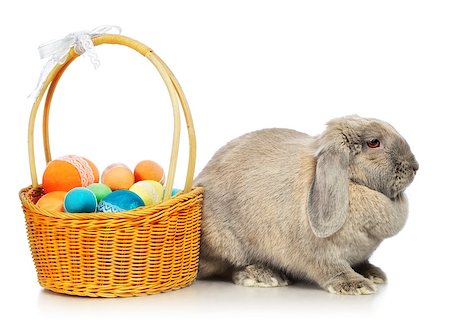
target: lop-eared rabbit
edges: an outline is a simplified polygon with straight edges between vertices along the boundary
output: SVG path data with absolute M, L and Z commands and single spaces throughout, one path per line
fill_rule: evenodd
M 418 168 L 418 164 L 405 139 L 388 123 L 375 119 L 348 116 L 331 120 L 323 133 L 315 137 L 289 129 L 265 129 L 246 134 L 228 143 L 217 152 L 195 180 L 195 185 L 204 187 L 201 245 L 198 278 L 229 275 L 235 284 L 258 287 L 271 287 L 288 285 L 292 279 L 305 279 L 313 281 L 331 293 L 346 294 L 370 294 L 376 291 L 377 285 L 386 282 L 384 271 L 368 262 L 369 257 L 383 240 L 398 233 L 404 225 L 408 214 L 408 204 L 403 190 L 412 182 Z

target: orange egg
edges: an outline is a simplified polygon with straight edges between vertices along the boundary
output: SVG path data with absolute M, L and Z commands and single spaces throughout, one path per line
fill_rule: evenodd
M 39 199 L 36 204 L 38 206 L 44 209 L 46 209 L 52 211 L 56 211 L 63 212 L 64 210 L 64 199 L 67 193 L 68 192 L 62 191 L 55 191 L 46 194 Z
M 42 181 L 45 194 L 55 191 L 68 191 L 76 187 L 85 187 L 93 183 L 98 182 L 99 178 L 99 173 L 97 168 L 89 159 L 74 155 L 68 155 L 49 162 L 44 172 Z
M 143 160 L 137 164 L 134 170 L 134 174 L 136 182 L 143 180 L 151 180 L 156 181 L 164 185 L 165 181 L 165 176 L 163 168 L 157 163 L 153 161 L 149 160 Z
M 101 178 L 101 182 L 109 187 L 112 191 L 119 190 L 128 190 L 134 183 L 135 179 L 133 173 L 129 167 L 123 164 L 119 163 L 115 163 L 107 167 L 103 172 Z

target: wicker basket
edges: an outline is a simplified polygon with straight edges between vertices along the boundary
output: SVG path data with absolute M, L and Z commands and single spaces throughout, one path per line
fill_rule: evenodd
M 168 89 L 172 104 L 174 116 L 174 135 L 165 196 L 161 204 L 151 207 L 142 207 L 134 210 L 112 213 L 73 213 L 53 212 L 38 207 L 35 203 L 43 194 L 42 186 L 38 185 L 34 149 L 34 128 L 37 110 L 47 89 L 43 118 L 44 149 L 47 163 L 51 160 L 48 130 L 49 110 L 53 94 L 61 76 L 78 54 L 72 49 L 64 63 L 53 68 L 46 80 L 32 108 L 29 124 L 29 162 L 32 181 L 32 185 L 19 191 L 26 222 L 29 242 L 40 285 L 45 288 L 53 291 L 72 295 L 100 297 L 135 296 L 159 293 L 188 286 L 195 278 L 197 273 L 199 250 L 201 211 L 203 188 L 192 188 L 196 149 L 195 134 L 189 108 L 181 87 L 172 73 L 162 60 L 148 47 L 139 42 L 121 35 L 106 34 L 92 38 L 95 46 L 103 44 L 114 44 L 123 45 L 135 50 L 150 60 L 159 72 Z M 175 197 L 170 198 L 176 167 L 180 133 L 180 102 L 182 107 L 188 130 L 190 150 L 187 176 L 184 191 Z

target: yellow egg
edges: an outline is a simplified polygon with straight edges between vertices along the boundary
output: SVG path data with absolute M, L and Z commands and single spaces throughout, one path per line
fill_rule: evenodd
M 163 191 L 163 186 L 159 182 L 151 180 L 143 180 L 145 181 L 140 181 L 131 186 L 129 190 L 137 194 L 144 202 L 146 206 L 152 206 L 158 204 L 162 201 Z

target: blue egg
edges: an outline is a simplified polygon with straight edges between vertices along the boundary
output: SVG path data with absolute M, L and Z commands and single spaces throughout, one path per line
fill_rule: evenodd
M 180 191 L 181 193 L 181 189 L 173 188 L 171 193 L 171 197 L 173 197 L 179 193 Z
M 97 200 L 95 195 L 93 192 L 86 188 L 81 187 L 77 187 L 69 191 L 66 195 L 64 201 L 64 208 L 66 212 L 75 213 L 84 213 L 95 212 L 97 208 Z
M 145 205 L 142 199 L 135 193 L 131 191 L 127 190 L 117 190 L 107 195 L 104 199 L 99 202 L 98 208 L 98 212 L 118 212 L 127 210 L 131 210 L 141 206 Z
M 175 196 L 182 191 L 181 189 L 173 188 L 171 192 L 171 198 Z M 164 188 L 162 197 L 164 198 L 165 194 L 165 190 L 167 189 Z

